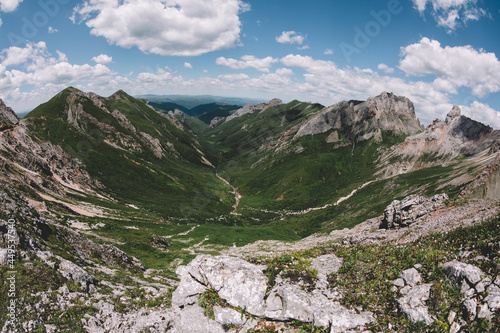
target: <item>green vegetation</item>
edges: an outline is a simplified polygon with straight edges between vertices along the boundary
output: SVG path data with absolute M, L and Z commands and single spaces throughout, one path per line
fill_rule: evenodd
M 443 264 L 454 259 L 459 259 L 479 267 L 488 275 L 494 277 L 500 275 L 500 216 L 473 227 L 462 228 L 446 233 L 431 234 L 412 243 L 399 245 L 389 244 L 344 247 L 338 244 L 333 244 L 305 252 L 274 258 L 256 258 L 253 262 L 267 264 L 271 279 L 293 263 L 293 258 L 311 258 L 324 254 L 332 253 L 344 259 L 344 263 L 339 272 L 328 277 L 331 287 L 338 287 L 343 291 L 342 304 L 349 308 L 361 307 L 376 314 L 376 321 L 369 325 L 370 330 L 379 332 L 387 331 L 390 323 L 393 331 L 402 332 L 449 332 L 449 326 L 447 320 L 450 311 L 456 312 L 459 318 L 467 318 L 466 310 L 461 305 L 463 297 L 458 286 L 448 278 L 442 268 Z M 422 276 L 424 283 L 432 283 L 431 294 L 428 302 L 429 312 L 437 318 L 431 328 L 422 325 L 410 323 L 403 313 L 398 311 L 397 292 L 391 291 L 393 280 L 397 279 L 402 271 L 412 267 L 420 263 L 419 272 Z M 497 312 L 491 322 L 479 319 L 461 329 L 467 332 L 500 332 L 500 313 Z M 463 250 L 472 251 L 467 260 L 458 254 Z M 489 260 L 477 262 L 473 259 L 478 256 L 484 256 Z
M 88 237 L 97 242 L 115 241 L 115 245 L 128 254 L 139 258 L 147 268 L 165 269 L 173 276 L 169 263 L 178 258 L 187 262 L 198 252 L 215 253 L 223 247 L 244 245 L 260 240 L 294 241 L 312 234 L 350 227 L 381 214 L 390 202 L 413 193 L 429 195 L 445 191 L 453 200 L 463 188 L 446 182 L 469 171 L 473 166 L 464 167 L 459 160 L 446 166 L 438 166 L 376 181 L 377 159 L 384 150 L 403 141 L 406 136 L 382 130 L 378 139 L 359 141 L 350 128 L 336 129 L 339 141 L 328 144 L 327 139 L 334 131 L 293 139 L 299 126 L 323 109 L 322 105 L 295 101 L 244 115 L 209 129 L 206 123 L 214 112 L 230 113 L 236 105 L 204 104 L 196 108 L 190 107 L 197 116 L 177 116 L 175 120 L 155 111 L 142 100 L 136 99 L 120 91 L 107 98 L 99 98 L 103 105 L 73 88 L 68 88 L 27 115 L 28 127 L 41 140 L 48 140 L 63 147 L 68 154 L 82 162 L 83 168 L 104 186 L 96 189 L 105 197 L 95 197 L 69 192 L 65 200 L 76 205 L 83 202 L 101 207 L 109 218 L 79 217 L 79 221 L 94 226 L 101 222 L 104 226 L 91 231 Z M 74 214 L 66 206 L 37 198 L 62 216 Z M 66 257 L 72 251 L 56 241 L 56 235 L 53 230 L 48 233 L 57 246 L 56 254 Z M 230 182 L 242 196 L 234 214 L 235 197 L 232 188 L 216 177 L 216 173 Z M 170 99 L 153 104 L 165 110 L 175 106 Z M 117 110 L 127 119 L 110 115 Z M 208 119 L 200 119 L 204 113 Z
M 229 212 L 234 199 L 227 195 L 228 187 L 216 178 L 212 168 L 205 164 L 195 138 L 177 127 L 169 120 L 150 108 L 142 101 L 135 99 L 120 91 L 104 100 L 104 106 L 108 111 L 117 110 L 129 120 L 132 127 L 120 122 L 111 115 L 95 105 L 88 97 L 81 95 L 74 95 L 74 88 L 67 88 L 48 102 L 39 106 L 26 117 L 32 131 L 37 133 L 40 138 L 59 145 L 72 156 L 82 161 L 90 175 L 100 181 L 111 196 L 127 203 L 138 204 L 145 209 L 156 212 L 164 216 L 196 218 L 212 216 Z M 78 129 L 68 122 L 69 112 L 68 99 L 75 99 L 71 105 L 72 118 L 78 118 Z M 156 148 L 150 138 L 143 136 L 148 134 L 159 143 Z M 82 105 L 83 111 L 78 111 L 78 105 Z

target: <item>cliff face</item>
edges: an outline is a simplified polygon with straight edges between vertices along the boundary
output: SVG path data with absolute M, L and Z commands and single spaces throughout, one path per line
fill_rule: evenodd
M 99 182 L 91 178 L 79 161 L 68 156 L 61 147 L 42 140 L 28 130 L 24 121 L 17 118 L 14 112 L 0 100 L 0 117 L 2 124 L 0 131 L 0 162 L 3 166 L 0 176 L 2 180 L 8 183 L 18 183 L 36 190 L 62 195 L 68 190 L 74 190 L 86 193 L 93 193 L 102 186 Z
M 374 137 L 380 136 L 380 131 L 392 131 L 398 134 L 412 135 L 424 130 L 416 118 L 413 103 L 405 97 L 398 97 L 391 93 L 385 92 L 378 96 L 371 98 L 364 102 L 348 101 L 341 102 L 324 109 L 321 113 L 315 116 L 304 124 L 300 128 L 295 136 L 297 138 L 308 135 L 313 135 L 326 132 L 332 129 L 349 129 L 353 138 L 357 141 L 364 141 Z
M 0 100 L 0 131 L 4 131 L 3 130 L 18 124 L 19 120 L 17 116 L 11 108 L 7 107 L 1 99 Z
M 460 156 L 471 157 L 483 153 L 491 155 L 500 138 L 500 131 L 495 131 L 490 127 L 461 115 L 461 111 L 458 106 L 454 106 L 444 121 L 436 120 L 426 128 L 424 132 L 406 138 L 405 142 L 390 148 L 382 155 L 379 162 L 382 175 L 388 176 L 408 172 L 413 170 L 440 164 L 450 161 Z

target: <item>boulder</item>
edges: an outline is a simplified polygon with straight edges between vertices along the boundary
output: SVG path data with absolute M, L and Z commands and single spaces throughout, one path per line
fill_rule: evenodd
M 266 266 L 253 265 L 241 259 L 227 256 L 221 256 L 215 257 L 208 255 L 200 255 L 184 268 L 178 269 L 177 273 L 181 278 L 181 282 L 178 289 L 182 287 L 181 291 L 174 293 L 173 299 L 178 304 L 183 303 L 182 297 L 188 294 L 192 296 L 196 295 L 207 289 L 213 289 L 217 291 L 220 297 L 225 299 L 230 305 L 243 308 L 246 307 L 247 311 L 257 316 L 264 315 L 263 301 L 266 293 L 267 285 L 267 278 L 262 271 L 266 269 Z M 200 285 L 191 290 L 195 283 L 195 281 Z M 184 281 L 189 284 L 189 288 L 185 288 Z
M 389 229 L 409 226 L 419 220 L 419 219 L 429 215 L 438 209 L 444 207 L 444 201 L 448 200 L 448 195 L 444 194 L 437 194 L 430 198 L 426 198 L 419 195 L 411 195 L 400 201 L 399 200 L 395 200 L 389 205 L 385 209 L 383 218 L 380 224 L 380 229 Z
M 454 260 L 443 265 L 443 268 L 449 277 L 457 283 L 457 285 L 461 285 L 464 279 L 472 286 L 473 286 L 480 282 L 483 275 L 485 275 L 482 270 L 475 266 L 457 261 L 458 260 Z
M 406 270 L 401 273 L 401 277 L 404 281 L 406 285 L 414 286 L 420 283 L 422 280 L 421 276 L 415 268 L 411 268 Z
M 399 299 L 398 300 L 398 304 L 401 311 L 406 314 L 409 320 L 414 323 L 419 322 L 424 322 L 428 325 L 432 324 L 434 321 L 430 315 L 427 307 L 425 304 L 425 302 L 429 297 L 432 284 L 423 284 L 412 287 L 407 294 Z

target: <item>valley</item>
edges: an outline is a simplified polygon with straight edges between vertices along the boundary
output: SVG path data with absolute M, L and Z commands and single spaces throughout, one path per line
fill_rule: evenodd
M 16 220 L 17 261 L 13 267 L 24 274 L 18 285 L 22 302 L 18 317 L 33 331 L 127 332 L 145 330 L 182 332 L 188 317 L 217 331 L 256 332 L 277 322 L 284 331 L 300 325 L 308 332 L 339 331 L 369 327 L 375 331 L 390 330 L 388 320 L 406 332 L 446 322 L 443 305 L 449 295 L 456 313 L 468 314 L 451 285 L 441 285 L 445 272 L 439 267 L 453 258 L 479 265 L 490 282 L 492 296 L 498 276 L 500 241 L 497 233 L 482 230 L 497 230 L 499 209 L 500 132 L 462 115 L 458 106 L 452 109 L 445 120 L 437 120 L 425 128 L 420 124 L 410 99 L 385 92 L 364 101 L 345 101 L 329 106 L 295 100 L 285 104 L 279 99 L 241 106 L 216 102 L 183 106 L 171 99 L 135 98 L 120 90 L 107 98 L 68 87 L 21 119 L 7 106 L 0 102 L 0 178 L 2 246 L 8 243 L 7 221 Z M 393 314 L 397 301 L 388 290 L 402 270 L 421 264 L 420 273 L 442 291 L 432 291 L 433 317 L 422 324 L 401 313 Z M 212 264 L 230 270 L 241 266 L 265 297 L 252 306 L 234 295 L 238 287 L 217 285 L 219 270 L 210 268 Z M 340 302 L 318 317 L 301 314 L 278 315 L 267 302 L 275 294 L 284 297 L 302 297 L 311 308 L 314 302 Z M 371 283 L 365 281 L 352 292 L 347 283 L 360 283 L 353 262 L 359 255 L 360 271 L 373 266 L 379 250 L 387 255 L 387 262 L 376 271 L 387 284 L 373 291 L 360 291 Z M 479 290 L 467 300 L 488 304 L 491 314 L 458 323 L 472 331 L 500 320 L 495 303 Z M 240 313 L 242 318 L 255 318 L 255 323 L 215 322 L 214 308 L 222 306 Z M 311 264 L 318 257 L 335 254 L 345 262 L 338 275 Z M 333 315 L 349 317 L 347 326 L 334 326 Z M 0 250 L 2 279 L 9 271 L 3 259 L 8 253 Z M 65 299 L 63 309 L 50 308 L 57 296 Z M 1 299 L 0 317 L 6 321 L 6 298 Z M 384 296 L 390 310 L 385 310 L 374 299 Z M 400 251 L 414 253 L 395 265 Z M 477 262 L 463 250 L 488 258 Z M 478 247 L 473 247 L 472 235 L 478 235 Z M 196 304 L 213 312 L 204 315 Z M 455 239 L 462 236 L 469 239 L 462 244 Z M 401 221 L 389 227 L 388 219 Z M 142 310 L 147 320 L 139 321 Z M 40 311 L 27 305 L 36 303 Z M 314 328 L 315 319 L 322 324 Z

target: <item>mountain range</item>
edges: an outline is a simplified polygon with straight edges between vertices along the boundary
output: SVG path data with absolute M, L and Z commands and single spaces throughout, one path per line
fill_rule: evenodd
M 422 238 L 433 230 L 406 227 L 432 220 L 435 232 L 453 222 L 480 215 L 467 226 L 491 219 L 498 214 L 497 203 L 500 199 L 500 132 L 464 116 L 456 105 L 443 120 L 437 120 L 425 128 L 416 117 L 415 108 L 408 98 L 384 92 L 365 101 L 349 100 L 329 106 L 295 100 L 285 103 L 278 99 L 241 105 L 241 100 L 231 99 L 212 101 L 201 97 L 187 101 L 179 96 L 131 96 L 120 90 L 107 98 L 68 87 L 21 119 L 0 100 L 1 229 L 3 244 L 8 244 L 8 221 L 15 219 L 17 256 L 13 268 L 25 274 L 17 280 L 21 303 L 38 302 L 41 311 L 19 304 L 18 320 L 34 329 L 97 331 L 108 324 L 107 331 L 126 332 L 125 323 L 138 325 L 137 309 L 148 308 L 149 323 L 156 322 L 166 303 L 180 308 L 168 313 L 173 331 L 183 332 L 174 312 L 183 318 L 192 305 L 182 288 L 199 288 L 191 278 L 204 285 L 201 298 L 213 305 L 229 305 L 206 297 L 220 297 L 244 316 L 259 318 L 264 326 L 275 320 L 316 331 L 306 315 L 278 315 L 258 309 L 271 309 L 268 303 L 257 304 L 252 310 L 239 301 L 230 302 L 234 294 L 221 297 L 220 290 L 194 277 L 209 266 L 188 275 L 182 269 L 198 255 L 251 253 L 251 262 L 268 264 L 267 275 L 274 282 L 273 267 L 283 273 L 291 271 L 278 262 L 260 260 L 261 251 L 273 256 L 278 248 L 286 249 L 287 263 L 295 268 L 284 280 L 317 281 L 341 288 L 342 283 L 329 272 L 322 281 L 321 265 L 310 270 L 307 251 L 320 251 L 320 241 L 334 243 L 341 234 L 344 245 L 381 243 L 390 236 L 379 237 L 378 223 L 386 229 L 423 230 Z M 499 319 L 494 302 L 475 289 L 480 304 L 488 304 L 491 314 L 456 324 L 471 330 Z M 348 308 L 356 325 L 337 329 L 361 329 L 371 322 L 379 331 L 390 327 L 375 315 Z M 66 304 L 64 310 L 51 309 L 51 301 L 43 302 L 55 290 L 64 295 L 79 295 L 80 302 Z M 498 235 L 482 235 L 491 245 L 489 263 L 482 267 L 495 282 Z M 410 332 L 422 322 L 407 315 L 409 321 L 393 319 Z M 8 251 L 0 251 L 3 280 L 8 275 Z M 8 332 L 7 298 L 2 299 L 0 315 Z M 424 323 L 435 331 L 440 312 L 436 310 L 434 316 L 425 317 Z M 265 300 L 281 290 L 282 285 L 268 282 Z M 228 321 L 224 328 L 242 331 L 244 325 Z M 471 314 L 466 305 L 457 305 L 465 318 Z M 303 284 L 302 288 L 327 292 L 315 282 L 314 288 Z M 345 236 L 344 230 L 363 230 L 361 234 Z M 332 330 L 332 320 L 319 320 Z M 173 293 L 177 277 L 181 278 L 180 287 Z M 394 235 L 416 239 L 395 230 Z M 291 249 L 279 242 L 294 242 Z M 224 267 L 234 264 L 221 259 Z M 106 295 L 99 300 L 95 293 Z

